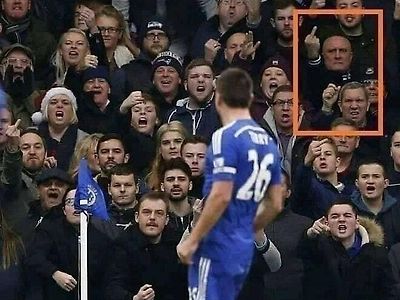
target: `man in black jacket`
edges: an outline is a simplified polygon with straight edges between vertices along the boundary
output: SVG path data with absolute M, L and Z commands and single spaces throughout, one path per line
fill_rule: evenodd
M 375 220 L 383 227 L 385 235 L 385 245 L 389 247 L 396 243 L 400 242 L 400 202 L 385 191 L 389 182 L 383 164 L 376 160 L 371 159 L 362 162 L 357 169 L 357 178 L 355 182 L 357 188 L 356 192 L 352 194 L 351 199 L 357 209 L 359 215 L 371 218 Z
M 95 133 L 118 133 L 122 132 L 121 125 L 121 116 L 119 113 L 118 104 L 111 96 L 111 88 L 108 68 L 104 66 L 98 66 L 95 68 L 89 68 L 83 72 L 83 92 L 80 98 L 78 98 L 78 109 L 77 113 L 79 121 L 78 125 L 80 129 L 90 134 Z
M 168 214 L 168 200 L 167 195 L 161 192 L 150 192 L 139 199 L 138 210 L 135 214 L 136 227 L 130 227 L 124 236 L 120 239 L 116 245 L 109 276 L 107 291 L 107 299 L 118 300 L 132 299 L 137 300 L 149 299 L 168 300 L 188 299 L 187 290 L 187 276 L 186 267 L 180 263 L 176 251 L 176 247 L 180 237 L 166 227 L 169 219 Z
M 306 236 L 301 247 L 303 258 L 308 259 L 309 267 L 305 281 L 305 299 L 325 299 L 350 300 L 361 299 L 366 300 L 371 299 L 395 299 L 393 294 L 394 281 L 387 251 L 382 245 L 383 239 L 383 233 L 377 224 L 368 220 L 359 220 L 355 208 L 352 203 L 346 200 L 338 200 L 328 209 L 324 217 L 317 220 L 306 232 Z
M 68 192 L 63 200 L 63 205 L 56 208 L 63 211 L 65 216 L 51 219 L 46 219 L 37 229 L 26 262 L 30 272 L 38 276 L 43 284 L 43 300 L 49 300 L 53 299 L 64 300 L 74 300 L 78 299 L 78 269 L 80 257 L 78 255 L 78 250 L 80 231 L 80 219 L 79 212 L 74 209 L 75 189 Z M 104 299 L 104 276 L 107 265 L 109 253 L 105 250 L 111 246 L 110 240 L 89 223 L 88 228 L 88 292 L 90 300 L 100 300 Z

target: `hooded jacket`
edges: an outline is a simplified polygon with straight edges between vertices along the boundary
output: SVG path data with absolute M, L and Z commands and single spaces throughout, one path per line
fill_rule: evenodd
M 360 218 L 360 227 L 357 231 L 361 240 L 361 246 L 356 254 L 352 258 L 340 242 L 327 235 L 322 234 L 313 239 L 311 239 L 305 236 L 301 243 L 300 250 L 301 256 L 305 260 L 307 268 L 304 283 L 305 299 L 316 300 L 316 299 L 337 300 L 377 300 L 375 299 L 383 300 L 394 299 L 394 281 L 388 256 L 387 250 L 382 246 L 383 242 L 383 235 L 382 228 L 373 221 L 367 218 Z
M 179 121 L 183 123 L 184 127 L 193 135 L 200 135 L 204 137 L 209 143 L 211 140 L 212 134 L 221 127 L 221 123 L 220 119 L 216 110 L 214 98 L 208 101 L 203 107 L 195 109 L 190 109 L 189 104 L 190 100 L 188 96 L 187 98 L 178 100 L 177 105 L 168 115 L 167 122 L 175 121 Z
M 281 142 L 279 136 L 274 117 L 273 113 L 271 108 L 268 108 L 263 118 L 259 123 L 270 135 L 275 141 L 278 147 L 282 159 L 281 163 L 281 167 L 290 175 L 295 171 L 301 160 L 303 160 L 305 154 L 303 150 L 301 150 L 305 148 L 305 144 L 308 143 L 309 139 L 298 136 L 292 135 L 290 139 L 285 153 Z
M 376 220 L 377 223 L 381 225 L 384 231 L 385 237 L 385 245 L 390 248 L 394 243 L 400 242 L 400 202 L 398 201 L 388 193 L 385 191 L 383 195 L 383 206 L 380 212 L 376 215 L 370 211 L 362 199 L 361 194 L 356 190 L 351 196 L 351 200 L 356 207 L 359 215 L 367 217 Z

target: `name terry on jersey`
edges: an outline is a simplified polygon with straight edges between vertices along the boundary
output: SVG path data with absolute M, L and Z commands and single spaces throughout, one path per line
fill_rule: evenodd
M 253 143 L 258 144 L 264 145 L 268 145 L 270 137 L 265 133 L 257 133 L 252 131 L 248 131 L 248 132 Z

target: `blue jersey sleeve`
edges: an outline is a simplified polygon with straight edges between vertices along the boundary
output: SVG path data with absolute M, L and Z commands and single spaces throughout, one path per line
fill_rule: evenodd
M 213 163 L 213 181 L 234 181 L 237 171 L 238 157 L 235 142 L 233 135 L 229 135 L 226 131 L 219 130 L 214 133 L 211 146 L 212 151 Z
M 270 137 L 269 139 L 270 145 L 270 153 L 273 153 L 274 157 L 274 159 L 273 163 L 270 167 L 271 177 L 270 185 L 274 185 L 281 184 L 281 173 L 282 175 L 281 166 L 281 157 L 276 144 L 274 140 Z

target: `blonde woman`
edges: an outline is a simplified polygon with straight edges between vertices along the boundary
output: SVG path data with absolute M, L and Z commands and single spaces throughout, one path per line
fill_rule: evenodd
M 57 49 L 53 58 L 53 64 L 55 68 L 55 86 L 66 86 L 76 95 L 80 95 L 83 85 L 82 74 L 85 69 L 91 67 L 95 68 L 98 65 L 107 65 L 104 56 L 100 53 L 91 54 L 89 41 L 84 31 L 77 28 L 71 28 L 61 36 L 58 43 Z M 98 47 L 95 49 L 102 49 Z
M 160 190 L 160 184 L 161 182 L 159 173 L 164 162 L 169 160 L 172 158 L 180 157 L 181 153 L 180 149 L 183 142 L 188 136 L 188 134 L 182 123 L 178 121 L 174 121 L 162 125 L 158 130 L 156 134 L 156 156 L 153 162 L 152 166 L 151 171 L 148 177 L 148 188 L 155 190 Z
M 88 162 L 89 167 L 92 172 L 93 176 L 97 175 L 100 171 L 100 166 L 99 168 L 98 162 L 95 157 L 96 149 L 98 141 L 103 135 L 99 133 L 95 133 L 87 136 L 78 142 L 75 148 L 71 161 L 68 172 L 71 177 L 75 178 L 78 173 L 79 165 L 81 159 L 86 158 Z
M 129 37 L 126 24 L 122 14 L 117 9 L 111 5 L 106 5 L 99 10 L 96 14 L 96 24 L 102 35 L 110 68 L 112 71 L 130 62 L 139 54 L 139 50 L 136 45 L 133 44 Z

